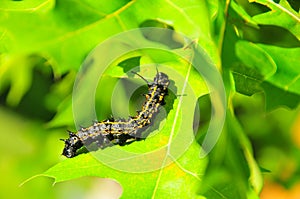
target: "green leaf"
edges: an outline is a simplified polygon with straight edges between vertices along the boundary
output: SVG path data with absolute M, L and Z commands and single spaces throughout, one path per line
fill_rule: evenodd
M 260 44 L 259 47 L 260 47 L 271 56 L 277 66 L 277 68 L 276 73 L 266 80 L 267 81 L 284 90 L 290 92 L 300 95 L 300 67 L 298 67 L 300 64 L 299 55 L 300 57 L 300 48 L 283 48 L 279 47 Z
M 242 94 L 250 96 L 258 92 L 262 91 L 260 84 L 261 84 L 263 80 L 262 76 L 258 72 L 253 69 L 247 67 L 243 65 L 238 65 L 232 69 L 232 74 L 234 81 L 235 86 L 235 90 Z
M 68 96 L 67 98 L 60 103 L 56 111 L 57 111 L 57 113 L 53 119 L 49 122 L 47 123 L 47 127 L 52 128 L 64 126 L 72 126 L 74 122 L 72 110 L 72 100 L 71 96 Z
M 254 21 L 250 15 L 246 12 L 242 6 L 242 5 L 237 4 L 235 1 L 231 1 L 230 5 L 235 12 L 243 19 L 244 19 L 245 23 L 250 25 L 256 28 L 259 28 L 258 24 Z
M 274 25 L 278 26 L 283 27 L 291 32 L 300 40 L 300 15 L 296 11 L 292 9 L 287 0 L 280 0 L 279 4 L 274 2 L 275 1 L 269 0 L 249 0 L 249 2 L 255 2 L 266 6 L 271 9 L 271 11 L 254 16 L 253 19 L 256 23 L 261 24 L 270 25 Z
M 249 139 L 245 135 L 242 127 L 235 116 L 233 114 L 229 113 L 228 120 L 228 130 L 235 133 L 235 136 L 240 144 L 240 148 L 242 149 L 244 157 L 247 162 L 248 167 L 249 171 L 249 183 L 251 188 L 250 189 L 253 189 L 257 196 L 259 194 L 263 186 L 263 178 L 260 169 L 255 160 L 254 157 L 251 144 Z M 249 189 L 248 191 L 249 194 Z
M 265 78 L 267 79 L 268 77 L 273 75 L 277 69 L 277 68 L 276 64 L 270 55 L 257 45 L 246 41 L 238 41 L 236 44 L 235 49 L 237 57 L 241 60 L 243 64 L 256 71 Z
M 55 1 L 53 0 L 30 0 L 26 1 L 17 1 L 19 2 L 13 1 L 3 1 L 0 6 L 0 10 L 2 11 L 9 12 L 43 12 L 48 11 L 48 10 L 53 8 L 55 4 Z
M 267 82 L 263 82 L 262 85 L 261 85 L 265 92 L 266 98 L 266 107 L 268 111 L 272 110 L 278 107 L 283 106 L 290 107 L 288 108 L 294 109 L 297 107 L 300 102 L 300 95 L 296 94 L 280 88 L 274 85 Z
M 103 178 L 112 178 L 117 180 L 123 187 L 123 193 L 122 198 L 132 198 L 133 195 L 136 198 L 163 198 L 168 197 L 193 198 L 198 198 L 197 194 L 197 190 L 200 184 L 201 180 L 205 167 L 207 161 L 194 158 L 194 155 L 199 153 L 200 148 L 195 142 L 184 155 L 180 158 L 166 167 L 157 171 L 142 173 L 131 173 L 119 171 L 111 168 L 101 163 L 89 154 L 78 156 L 77 158 L 65 160 L 51 168 L 42 175 L 55 178 L 55 182 L 59 182 L 85 176 L 97 176 Z M 172 158 L 171 155 L 165 158 Z
M 52 1 L 47 1 L 40 3 L 42 1 L 32 1 L 32 4 L 26 4 L 27 8 L 24 7 L 25 3 L 14 2 L 2 5 L 3 14 L 0 18 L 0 28 L 3 32 L 1 40 L 0 46 L 5 46 L 5 52 L 10 53 L 23 53 L 42 52 L 51 58 L 51 63 L 55 64 L 55 72 L 60 74 L 70 69 L 79 67 L 87 53 L 99 43 L 109 37 L 120 32 L 139 27 L 145 20 L 158 18 L 163 21 L 167 21 L 178 31 L 184 33 L 193 38 L 200 36 L 207 38 L 200 41 L 203 45 L 207 46 L 211 44 L 209 37 L 210 32 L 205 3 L 190 1 L 182 4 L 180 1 L 164 1 L 156 0 L 151 2 L 147 1 L 132 1 L 124 0 L 111 3 L 107 3 L 103 1 L 92 2 L 87 0 L 81 1 L 69 0 L 71 1 L 57 1 L 55 5 L 44 10 L 43 7 L 52 3 Z M 217 57 L 214 51 L 210 51 L 212 56 L 217 61 Z M 18 23 L 20 17 L 22 20 L 22 24 Z M 165 9 L 170 12 L 160 12 Z M 13 9 L 8 8 L 13 4 Z M 79 20 L 77 16 L 81 16 Z
M 32 55 L 28 56 L 23 54 L 17 54 L 11 55 L 3 54 L 0 58 L 1 67 L 0 68 L 0 93 L 4 92 L 10 85 L 10 88 L 6 99 L 7 103 L 11 106 L 17 106 L 22 98 L 31 87 L 32 79 L 32 74 L 35 66 L 40 66 L 45 67 L 45 60 L 41 57 L 36 55 Z
M 291 108 L 295 108 L 299 102 L 300 92 L 300 67 L 299 69 L 300 62 L 298 58 L 300 54 L 300 48 L 283 48 L 274 46 L 259 44 L 255 44 L 244 41 L 238 41 L 236 45 L 236 51 L 237 57 L 241 60 L 243 64 L 233 67 L 232 72 L 235 83 L 236 90 L 241 93 L 251 95 L 264 89 L 266 95 L 267 109 L 271 110 L 281 105 L 286 106 Z
M 32 0 L 30 1 L 7 1 L 0 5 L 0 53 L 4 53 L 8 57 L 17 54 L 27 56 L 37 52 L 42 54 L 53 68 L 55 77 L 58 77 L 73 69 L 78 70 L 85 57 L 95 46 L 111 36 L 121 32 L 140 27 L 145 21 L 157 19 L 163 22 L 177 31 L 181 32 L 194 39 L 201 37 L 200 42 L 207 49 L 210 56 L 214 62 L 220 65 L 220 60 L 215 46 L 211 38 L 209 25 L 210 23 L 206 7 L 205 2 L 196 2 L 192 0 L 183 3 L 180 1 L 166 1 L 156 0 L 151 2 L 147 1 L 134 1 L 124 0 L 113 2 L 99 1 L 95 2 L 88 0 L 78 1 L 74 0 L 66 1 L 54 1 Z M 23 91 L 17 92 L 12 89 L 9 103 L 16 105 L 28 89 L 30 79 L 22 82 Z M 10 77 L 2 77 L 0 80 L 0 85 L 7 85 L 7 82 L 2 82 Z M 27 76 L 30 77 L 30 67 L 25 67 Z M 161 12 L 161 10 L 168 10 L 168 12 Z M 16 60 L 13 62 L 18 62 L 21 60 Z M 22 23 L 18 22 L 22 19 Z
M 225 198 L 239 198 L 243 199 L 258 198 L 259 193 L 263 185 L 262 177 L 258 166 L 254 159 L 250 142 L 248 138 L 244 135 L 243 130 L 234 115 L 228 109 L 227 116 L 226 125 L 217 145 L 215 147 L 210 155 L 210 162 L 204 180 L 206 182 L 201 189 L 201 193 L 208 198 L 214 198 L 218 199 Z

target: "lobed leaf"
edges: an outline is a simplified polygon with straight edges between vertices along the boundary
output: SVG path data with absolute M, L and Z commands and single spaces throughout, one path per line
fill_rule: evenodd
M 299 39 L 300 39 L 300 15 L 296 11 L 292 9 L 287 0 L 280 0 L 279 3 L 275 3 L 274 1 L 270 0 L 249 0 L 249 2 L 255 2 L 266 6 L 271 9 L 271 11 L 254 16 L 253 19 L 256 23 L 261 24 L 274 25 L 278 26 L 283 27 L 291 32 Z

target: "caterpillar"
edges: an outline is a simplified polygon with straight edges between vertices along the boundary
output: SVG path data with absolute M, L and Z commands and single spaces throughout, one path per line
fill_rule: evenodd
M 104 121 L 98 122 L 94 122 L 90 127 L 84 128 L 80 128 L 77 133 L 69 131 L 69 139 L 61 139 L 65 144 L 62 154 L 68 158 L 76 157 L 78 150 L 84 146 L 88 146 L 95 143 L 97 147 L 103 149 L 109 146 L 116 145 L 122 146 L 137 140 L 140 140 L 140 136 L 145 127 L 151 124 L 151 119 L 158 113 L 160 106 L 165 104 L 165 96 L 168 95 L 168 87 L 170 82 L 168 76 L 164 73 L 158 71 L 154 78 L 153 82 L 149 82 L 143 77 L 137 73 L 132 72 L 142 78 L 147 83 L 148 87 L 148 93 L 143 95 L 146 97 L 146 101 L 143 103 L 141 111 L 137 111 L 137 115 L 133 117 L 129 117 L 128 119 L 109 119 Z

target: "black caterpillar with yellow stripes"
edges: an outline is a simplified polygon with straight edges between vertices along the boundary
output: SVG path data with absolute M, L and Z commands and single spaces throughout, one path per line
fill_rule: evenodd
M 130 117 L 127 120 L 123 119 L 118 120 L 110 119 L 105 121 L 99 122 L 95 122 L 92 126 L 85 128 L 81 128 L 77 133 L 69 132 L 69 138 L 65 140 L 61 139 L 65 144 L 62 155 L 66 156 L 67 158 L 71 158 L 77 155 L 77 150 L 84 146 L 88 146 L 95 143 L 98 147 L 102 149 L 109 146 L 114 145 L 119 145 L 121 146 L 140 139 L 141 134 L 144 128 L 150 124 L 153 117 L 158 111 L 160 106 L 165 104 L 164 99 L 168 92 L 168 87 L 170 82 L 167 75 L 163 73 L 158 72 L 155 77 L 153 82 L 149 82 L 141 76 L 139 74 L 135 73 L 147 82 L 148 88 L 148 92 L 146 95 L 145 93 L 146 101 L 143 103 L 142 110 L 137 112 L 138 114 L 134 117 Z

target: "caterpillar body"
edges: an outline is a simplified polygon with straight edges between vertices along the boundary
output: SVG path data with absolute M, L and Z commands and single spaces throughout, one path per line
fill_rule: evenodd
M 129 117 L 128 119 L 121 119 L 117 120 L 111 119 L 105 120 L 107 121 L 95 122 L 92 126 L 85 128 L 81 128 L 77 133 L 69 132 L 69 139 L 61 139 L 65 144 L 62 155 L 66 156 L 67 158 L 71 158 L 77 155 L 77 151 L 84 146 L 88 146 L 94 143 L 96 144 L 96 146 L 102 149 L 109 146 L 114 145 L 118 145 L 122 146 L 129 143 L 140 139 L 140 136 L 145 127 L 149 126 L 154 115 L 158 113 L 160 106 L 165 104 L 164 98 L 168 93 L 168 87 L 170 82 L 168 76 L 164 73 L 158 72 L 154 78 L 153 82 L 149 82 L 141 76 L 139 74 L 135 73 L 147 82 L 148 88 L 148 92 L 146 95 L 145 93 L 146 101 L 143 103 L 141 111 L 137 111 L 137 115 L 133 117 Z

